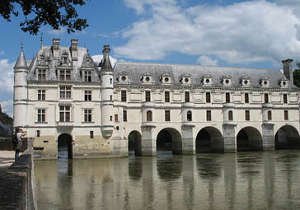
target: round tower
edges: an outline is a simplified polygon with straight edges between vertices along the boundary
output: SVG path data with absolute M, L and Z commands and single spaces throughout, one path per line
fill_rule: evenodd
M 110 49 L 109 45 L 104 45 L 102 53 L 103 53 L 103 57 L 101 63 L 100 62 L 101 72 L 101 129 L 103 137 L 108 138 L 112 136 L 114 126 L 113 121 L 113 69 L 110 60 L 109 55 Z
M 28 68 L 23 50 L 23 47 L 21 47 L 21 50 L 18 58 L 14 67 L 14 81 L 13 102 L 13 120 L 14 118 L 13 126 L 16 127 L 23 127 L 26 125 L 27 111 L 27 80 Z

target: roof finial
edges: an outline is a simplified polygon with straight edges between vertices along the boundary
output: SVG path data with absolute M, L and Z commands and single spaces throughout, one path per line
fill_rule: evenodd
M 20 42 L 20 48 L 22 52 L 24 48 L 24 46 L 23 41 Z
M 42 49 L 43 45 L 43 32 L 41 32 L 40 41 L 40 46 Z

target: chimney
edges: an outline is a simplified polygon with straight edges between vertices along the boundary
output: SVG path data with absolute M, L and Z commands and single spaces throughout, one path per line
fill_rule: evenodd
M 71 43 L 70 50 L 72 56 L 72 60 L 75 61 L 79 60 L 78 59 L 78 39 L 71 39 Z
M 60 39 L 58 38 L 54 38 L 52 41 L 52 49 L 54 50 L 58 50 L 59 48 L 60 43 Z
M 291 85 L 293 85 L 293 73 L 292 64 L 293 60 L 291 59 L 285 59 L 287 60 L 282 60 L 283 66 L 283 72 L 286 78 L 289 80 Z

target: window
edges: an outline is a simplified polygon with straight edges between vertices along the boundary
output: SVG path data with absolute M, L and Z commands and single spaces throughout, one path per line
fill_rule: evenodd
M 44 123 L 45 121 L 45 114 L 46 110 L 44 109 L 38 109 L 37 112 L 37 122 L 40 123 Z
M 147 111 L 146 116 L 147 114 L 146 119 L 148 121 L 152 121 L 152 111 Z
M 226 92 L 228 93 L 225 93 L 226 103 L 230 103 L 230 93 Z
M 123 110 L 123 121 L 126 122 L 127 122 L 127 110 Z
M 90 131 L 90 138 L 93 139 L 94 137 L 94 132 L 92 131 Z
M 264 103 L 269 103 L 269 97 L 268 93 L 265 93 L 264 96 Z
M 288 102 L 288 95 L 287 94 L 283 94 L 283 103 L 287 104 Z
M 71 86 L 60 86 L 60 98 L 63 99 L 71 99 Z
M 145 100 L 146 102 L 150 102 L 151 100 L 151 95 L 150 91 L 145 91 Z
M 111 117 L 110 115 L 110 121 L 114 120 L 113 119 L 112 115 Z
M 211 121 L 211 110 L 207 110 L 206 113 L 206 119 L 207 121 Z
M 126 102 L 127 100 L 127 94 L 126 90 L 121 90 L 121 100 L 122 102 Z
M 206 103 L 210 103 L 211 101 L 211 97 L 210 92 L 206 92 Z
M 249 110 L 245 110 L 245 120 L 248 121 L 250 120 L 250 111 Z
M 247 93 L 245 93 L 244 97 L 245 95 L 245 103 L 249 103 L 249 94 Z
M 91 77 L 92 73 L 90 70 L 86 70 L 85 72 L 84 70 L 84 81 L 87 82 L 91 82 L 92 80 L 92 75 Z
M 59 107 L 59 111 L 60 113 L 59 118 L 60 116 L 59 121 L 62 122 L 70 122 L 71 114 L 71 109 L 70 105 L 63 105 Z
M 272 112 L 269 110 L 267 113 L 267 118 L 268 120 L 272 120 Z
M 114 117 L 115 118 L 115 122 L 119 122 L 118 115 L 119 114 L 115 114 Z
M 192 112 L 191 111 L 187 111 L 187 121 L 192 121 Z
M 233 112 L 232 111 L 228 111 L 228 120 L 231 121 L 233 120 Z
M 92 122 L 92 109 L 84 109 L 84 122 Z
M 169 91 L 165 91 L 165 102 L 170 102 L 170 92 Z
M 165 121 L 170 121 L 170 110 L 165 110 Z
M 288 112 L 287 110 L 284 110 L 284 120 L 288 120 L 289 119 Z
M 112 78 L 110 78 L 110 84 L 112 84 Z
M 38 90 L 38 100 L 40 101 L 44 101 L 45 99 L 45 90 Z
M 67 81 L 71 80 L 71 70 L 67 69 L 63 69 L 59 70 L 59 80 L 63 81 Z
M 110 95 L 110 99 L 108 100 L 112 101 L 112 95 Z
M 92 101 L 92 91 L 90 90 L 85 90 L 84 93 L 84 100 L 87 101 Z
M 36 130 L 36 137 L 40 137 L 40 130 Z
M 38 80 L 43 81 L 41 80 L 46 80 L 46 69 L 38 69 Z
M 187 91 L 185 91 L 185 102 L 190 102 L 190 93 Z

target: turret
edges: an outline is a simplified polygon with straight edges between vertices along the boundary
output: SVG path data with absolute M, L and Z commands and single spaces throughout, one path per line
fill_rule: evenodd
M 13 126 L 16 127 L 23 127 L 26 125 L 27 111 L 27 80 L 28 68 L 27 64 L 23 50 L 23 47 L 21 47 L 21 50 L 18 58 L 14 67 L 14 92 L 13 115 L 14 121 Z
M 103 137 L 107 138 L 111 137 L 113 130 L 114 126 L 113 121 L 113 69 L 110 60 L 109 55 L 110 49 L 109 45 L 104 45 L 102 53 L 103 53 L 103 57 L 99 65 L 100 68 L 101 66 L 101 129 Z
M 293 60 L 291 59 L 285 59 L 287 60 L 282 60 L 283 66 L 283 72 L 285 76 L 289 81 L 290 79 L 290 84 L 293 85 L 293 73 L 292 64 Z

